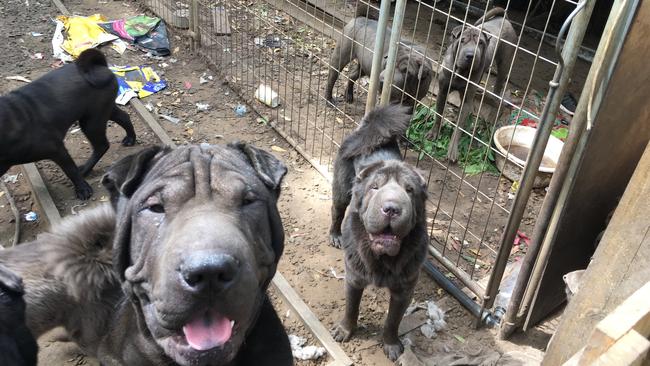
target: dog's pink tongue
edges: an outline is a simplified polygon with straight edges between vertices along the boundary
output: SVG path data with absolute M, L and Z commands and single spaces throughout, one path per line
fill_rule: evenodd
M 207 311 L 198 315 L 183 327 L 184 334 L 189 345 L 194 349 L 200 351 L 208 350 L 222 345 L 228 341 L 232 334 L 232 330 L 231 321 L 227 318 L 212 310 Z

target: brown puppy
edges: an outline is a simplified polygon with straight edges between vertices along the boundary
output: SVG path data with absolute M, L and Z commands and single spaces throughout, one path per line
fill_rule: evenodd
M 448 159 L 454 163 L 458 158 L 458 145 L 460 137 L 460 126 L 464 126 L 468 116 L 473 109 L 474 97 L 478 89 L 473 83 L 479 84 L 483 76 L 488 70 L 493 59 L 497 72 L 497 76 L 494 88 L 494 93 L 500 95 L 505 85 L 509 65 L 513 57 L 514 47 L 501 41 L 504 40 L 516 44 L 516 34 L 511 24 L 506 18 L 504 8 L 494 8 L 487 12 L 485 16 L 477 20 L 474 25 L 483 28 L 482 32 L 473 27 L 460 25 L 454 28 L 438 76 L 438 93 L 436 103 L 436 113 L 433 126 L 427 136 L 430 139 L 436 139 L 440 128 L 440 122 L 444 112 L 448 92 L 457 91 L 463 101 L 463 95 L 465 99 L 458 116 L 458 125 L 455 129 L 448 150 Z M 469 83 L 456 75 L 460 75 L 473 82 Z M 502 40 L 498 40 L 499 33 Z
M 391 297 L 389 311 L 383 330 L 384 353 L 394 362 L 404 350 L 398 336 L 398 328 L 405 310 L 411 300 L 420 269 L 425 257 L 428 240 L 425 221 L 425 202 L 427 194 L 424 178 L 412 167 L 401 161 L 397 140 L 408 124 L 409 119 L 406 109 L 395 106 L 390 106 L 373 110 L 366 116 L 357 130 L 347 137 L 341 146 L 335 167 L 333 218 L 331 232 L 333 244 L 342 246 L 345 252 L 346 282 L 346 307 L 344 319 L 333 329 L 333 336 L 338 341 L 347 341 L 356 329 L 360 303 L 364 288 L 370 285 L 389 288 Z M 341 211 L 348 196 L 349 205 L 342 220 L 342 236 L 337 233 L 341 223 Z
M 344 28 L 342 38 L 337 44 L 331 55 L 329 74 L 325 94 L 325 99 L 334 105 L 334 100 L 332 95 L 334 86 L 341 70 L 353 60 L 357 59 L 358 63 L 351 71 L 347 85 L 345 99 L 347 103 L 352 103 L 354 94 L 354 82 L 363 76 L 370 75 L 372 64 L 373 53 L 378 23 L 371 11 L 366 19 L 367 8 L 359 4 L 356 17 L 349 22 Z M 398 50 L 397 61 L 395 66 L 393 82 L 391 90 L 391 103 L 401 103 L 410 107 L 411 113 L 415 104 L 415 100 L 420 100 L 425 97 L 433 77 L 433 68 L 431 62 L 425 58 L 423 48 L 415 44 L 402 40 Z M 384 56 L 380 81 L 383 85 L 391 29 L 387 29 L 384 47 Z

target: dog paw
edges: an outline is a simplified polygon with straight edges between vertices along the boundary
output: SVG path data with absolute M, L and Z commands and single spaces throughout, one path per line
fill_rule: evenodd
M 341 242 L 341 234 L 330 234 L 330 245 L 334 247 L 339 249 L 342 247 Z
M 91 197 L 93 193 L 93 189 L 92 188 L 87 182 L 83 181 L 83 184 L 82 184 L 75 189 L 77 198 L 81 200 L 87 200 Z
M 346 342 L 350 339 L 352 334 L 352 330 L 347 328 L 342 323 L 338 323 L 331 331 L 331 333 L 335 341 L 340 342 Z
M 398 344 L 385 344 L 383 348 L 385 354 L 389 360 L 393 362 L 397 360 L 402 353 L 403 353 L 404 349 L 403 345 L 398 340 Z
M 135 144 L 136 140 L 135 136 L 127 136 L 122 140 L 121 144 L 124 146 L 132 146 Z

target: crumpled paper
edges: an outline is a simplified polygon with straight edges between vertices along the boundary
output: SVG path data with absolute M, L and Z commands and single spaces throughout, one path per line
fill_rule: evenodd
M 292 352 L 294 358 L 302 360 L 311 360 L 320 358 L 324 355 L 326 351 L 323 347 L 311 346 L 304 346 L 306 339 L 302 337 L 294 335 L 289 335 Z

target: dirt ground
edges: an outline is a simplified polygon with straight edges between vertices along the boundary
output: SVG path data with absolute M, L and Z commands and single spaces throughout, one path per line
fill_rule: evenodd
M 279 269 L 325 326 L 330 328 L 342 315 L 344 305 L 343 282 L 338 276 L 343 273 L 342 253 L 327 244 L 331 193 L 329 183 L 281 137 L 251 110 L 241 118 L 232 109 L 243 102 L 200 56 L 191 52 L 188 42 L 172 31 L 172 56 L 164 59 L 153 59 L 136 50 L 127 50 L 122 56 L 105 47 L 110 63 L 118 65 L 152 65 L 168 83 L 168 88 L 142 101 L 158 112 L 181 118 L 177 125 L 161 119 L 160 124 L 178 144 L 207 142 L 212 143 L 245 140 L 272 151 L 287 163 L 290 171 L 283 184 L 283 193 L 279 204 L 286 233 L 286 250 Z M 418 327 L 424 320 L 424 310 L 417 310 L 404 321 L 405 335 L 413 344 L 412 349 L 416 354 L 428 357 L 442 357 L 457 353 L 476 354 L 478 350 L 508 353 L 520 360 L 519 364 L 535 364 L 550 335 L 548 329 L 537 329 L 530 337 L 518 339 L 513 343 L 495 341 L 491 330 L 474 328 L 474 318 L 423 273 L 416 288 L 414 302 L 435 301 L 446 313 L 447 327 L 432 339 L 424 338 Z M 51 18 L 59 14 L 49 0 L 5 0 L 0 6 L 0 94 L 19 87 L 21 82 L 4 80 L 6 76 L 20 75 L 32 79 L 49 70 L 54 62 L 50 42 L 54 28 Z M 38 166 L 61 214 L 67 216 L 98 202 L 106 201 L 107 195 L 99 183 L 102 173 L 112 162 L 147 145 L 158 143 L 156 137 L 130 107 L 126 107 L 133 120 L 138 136 L 138 145 L 127 148 L 118 145 L 124 133 L 118 126 L 110 126 L 108 132 L 111 148 L 88 179 L 96 192 L 91 201 L 82 202 L 75 199 L 72 187 L 59 168 L 50 162 L 40 162 Z M 367 289 L 363 299 L 359 330 L 353 340 L 342 345 L 347 354 L 359 365 L 391 365 L 382 352 L 380 341 L 381 327 L 388 308 L 388 295 L 383 289 Z M 7 184 L 19 207 L 21 215 L 22 242 L 32 239 L 47 226 L 43 219 L 31 223 L 24 222 L 23 214 L 38 208 L 19 169 L 15 166 L 7 175 L 18 174 L 16 183 Z M 113 1 L 91 5 L 76 1 L 63 1 L 72 13 L 86 15 L 100 13 L 112 20 L 146 11 L 134 1 Z M 69 344 L 42 340 L 41 365 L 69 365 L 96 364 L 93 360 L 77 355 L 74 347 Z M 272 297 L 290 333 L 308 337 L 308 344 L 318 344 L 302 325 L 297 317 L 272 291 Z M 79 164 L 90 154 L 89 146 L 82 134 L 73 127 L 65 140 L 71 154 Z M 4 198 L 0 197 L 0 243 L 6 246 L 13 234 L 12 216 Z M 503 201 L 507 202 L 508 183 L 491 178 Z M 300 361 L 305 365 L 324 365 L 332 359 L 322 359 L 317 361 Z M 195 103 L 209 103 L 209 111 L 199 112 Z M 214 76 L 212 80 L 203 85 L 198 81 L 202 75 Z M 41 52 L 43 59 L 29 57 Z M 535 216 L 531 209 L 528 218 Z

